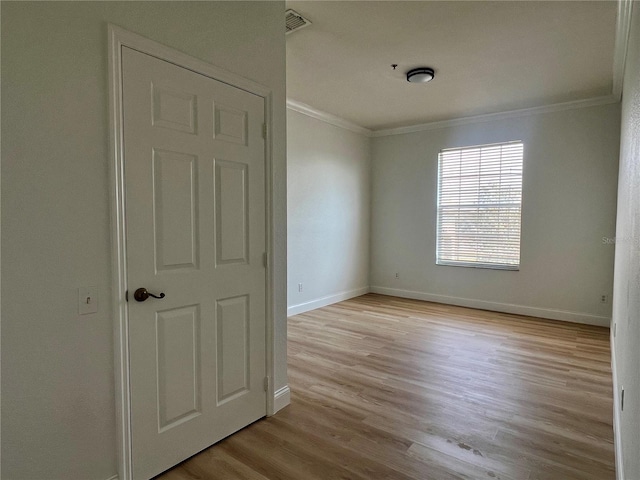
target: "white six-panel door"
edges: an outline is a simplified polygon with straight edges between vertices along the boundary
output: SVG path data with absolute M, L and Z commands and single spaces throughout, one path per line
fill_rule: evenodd
M 123 47 L 124 165 L 130 367 L 132 462 L 134 479 L 148 479 L 252 422 L 266 415 L 265 370 L 265 208 L 264 105 L 261 97 L 128 48 Z M 145 288 L 153 294 L 165 293 L 165 298 L 137 302 L 132 295 L 137 288 Z

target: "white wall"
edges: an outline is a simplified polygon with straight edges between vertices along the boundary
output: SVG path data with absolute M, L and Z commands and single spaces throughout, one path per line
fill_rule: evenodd
M 616 439 L 616 451 L 618 463 L 618 478 L 630 480 L 640 479 L 640 288 L 640 3 L 634 2 L 631 20 L 631 29 L 623 89 L 620 161 L 613 305 L 613 321 L 616 333 L 613 343 L 615 401 Z M 625 388 L 624 411 L 620 410 L 620 391 Z
M 270 87 L 273 91 L 273 138 L 275 277 L 274 305 L 277 320 L 276 389 L 286 385 L 286 175 L 284 2 L 2 2 L 2 474 L 5 479 L 63 479 L 67 480 L 106 479 L 116 474 L 113 351 L 114 320 L 111 310 L 109 148 L 107 50 L 107 24 L 111 22 Z M 77 287 L 95 284 L 99 291 L 99 313 L 78 316 Z
M 413 133 L 375 138 L 373 142 L 371 266 L 371 289 L 377 292 L 489 309 L 605 325 L 609 324 L 611 302 L 601 305 L 600 296 L 604 294 L 611 298 L 614 246 L 603 244 L 603 237 L 614 237 L 619 133 L 619 105 L 607 105 L 482 122 Z M 520 271 L 501 271 L 435 265 L 437 181 L 437 153 L 444 148 L 501 142 L 521 139 L 524 143 L 524 163 L 521 256 Z
M 287 117 L 288 199 L 288 314 L 296 314 L 368 292 L 369 268 L 370 167 L 370 139 L 364 136 L 288 109 Z M 298 283 L 303 283 L 303 291 L 299 292 Z

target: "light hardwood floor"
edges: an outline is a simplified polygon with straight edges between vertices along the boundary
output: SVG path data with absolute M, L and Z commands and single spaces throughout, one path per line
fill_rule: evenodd
M 273 417 L 261 420 L 158 477 L 163 480 L 224 479 L 271 480 L 386 479 L 392 480 L 501 479 L 526 480 L 602 480 L 615 479 L 612 422 L 612 389 L 608 329 L 476 310 L 370 294 L 289 318 L 289 376 L 293 403 Z

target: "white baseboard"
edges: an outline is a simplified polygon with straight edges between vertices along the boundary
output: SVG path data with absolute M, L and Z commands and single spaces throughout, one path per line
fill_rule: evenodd
M 611 355 L 611 362 L 613 385 L 613 415 L 614 445 L 616 469 L 616 480 L 625 480 L 624 471 L 622 444 L 620 425 L 620 398 L 616 362 L 614 329 L 611 329 L 610 335 Z
M 287 312 L 287 316 L 292 316 L 329 305 L 365 294 L 370 291 L 369 286 L 342 292 L 304 303 L 288 307 Z
M 277 390 L 274 394 L 274 414 L 290 404 L 290 389 L 288 385 Z
M 398 289 L 378 286 L 373 286 L 369 288 L 372 293 L 376 293 L 406 298 L 422 300 L 432 302 L 507 313 L 537 317 L 606 327 L 610 327 L 610 318 L 585 313 L 543 308 L 473 299 L 421 292 Z

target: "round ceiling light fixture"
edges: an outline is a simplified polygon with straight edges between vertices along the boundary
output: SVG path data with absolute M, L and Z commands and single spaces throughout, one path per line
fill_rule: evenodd
M 434 69 L 427 67 L 420 67 L 411 70 L 406 73 L 407 81 L 411 83 L 426 83 L 434 79 Z

